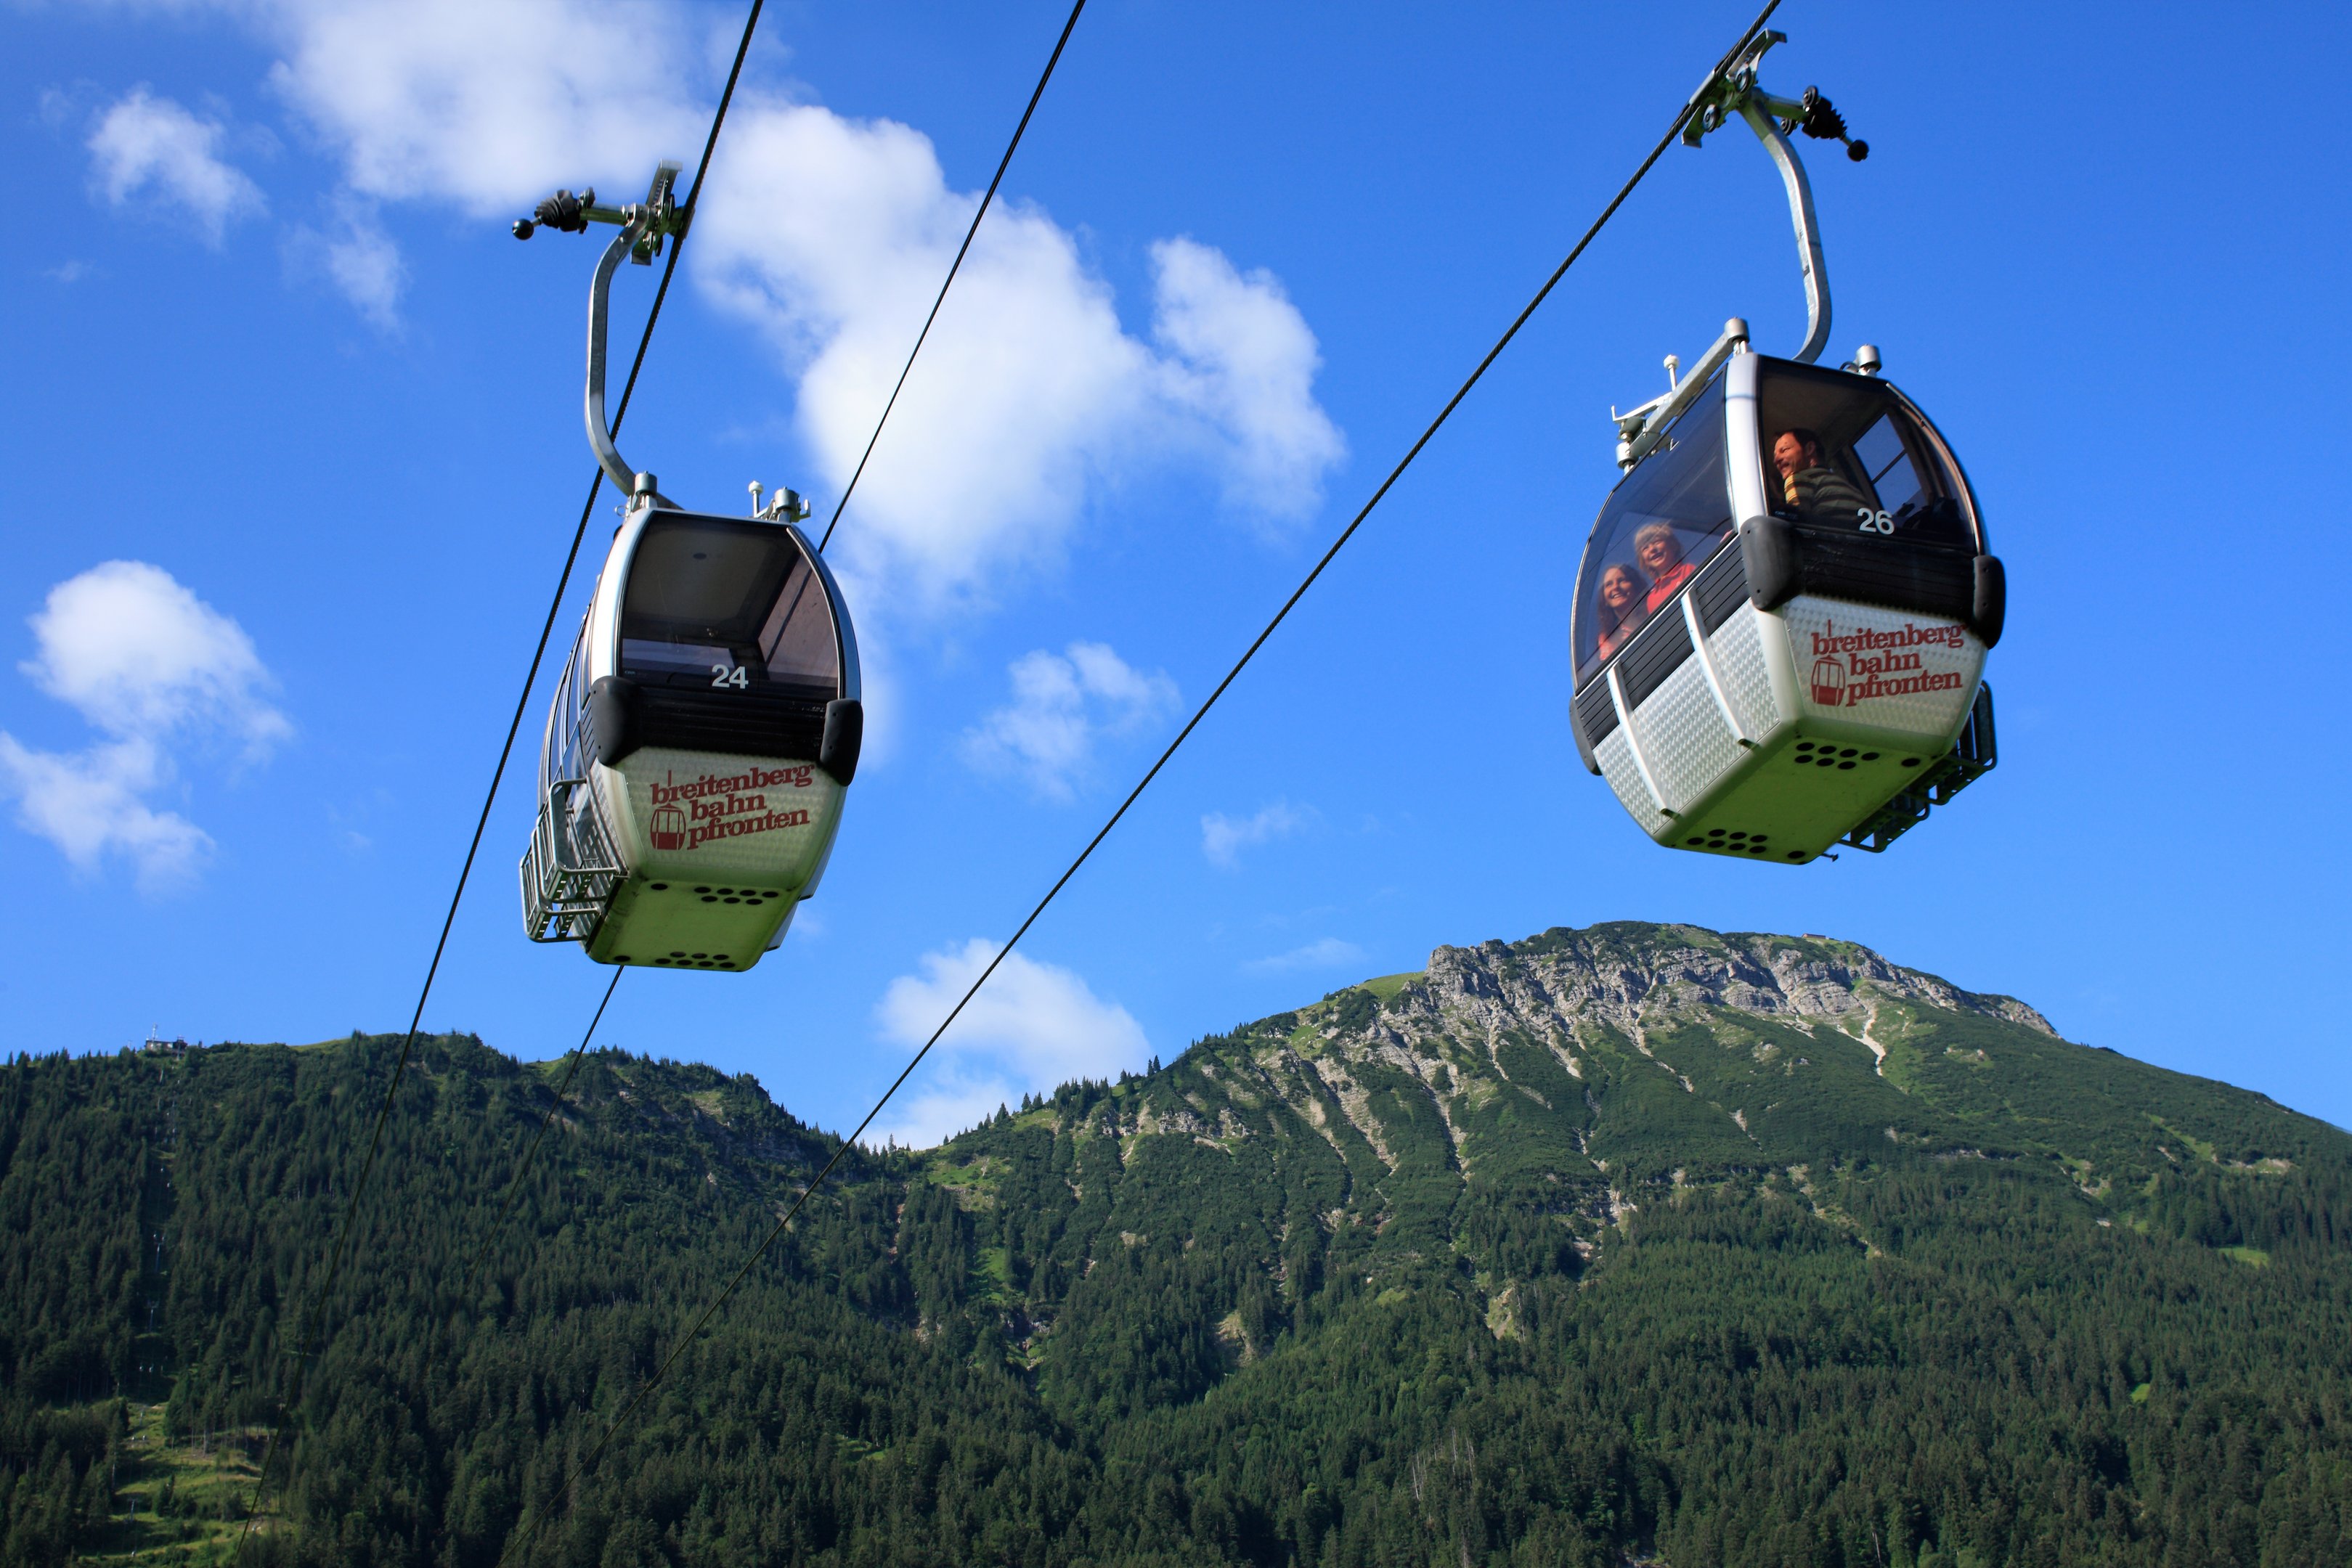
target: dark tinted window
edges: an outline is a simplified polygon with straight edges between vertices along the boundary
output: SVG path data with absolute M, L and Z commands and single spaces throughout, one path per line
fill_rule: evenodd
M 1759 444 L 1764 456 L 1766 495 L 1776 515 L 1864 538 L 1902 538 L 1959 546 L 1972 543 L 1956 482 L 1911 414 L 1885 384 L 1857 376 L 1774 361 L 1759 367 Z
M 1699 567 L 1729 538 L 1733 522 L 1726 479 L 1721 381 L 1719 377 L 1673 425 L 1664 443 L 1622 480 L 1605 504 L 1588 544 L 1578 594 L 1575 623 L 1579 684 L 1604 664 L 1650 616 L 1665 608 Z
M 824 589 L 789 535 L 777 527 L 698 517 L 664 517 L 647 522 L 633 562 L 623 607 L 622 673 L 649 685 L 746 690 L 757 685 L 834 695 L 839 682 L 838 646 Z

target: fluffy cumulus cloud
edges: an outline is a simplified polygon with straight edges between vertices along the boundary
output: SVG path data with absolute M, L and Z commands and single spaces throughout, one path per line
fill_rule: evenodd
M 1227 499 L 1257 517 L 1295 517 L 1318 503 L 1323 477 L 1343 452 L 1339 435 L 1311 394 L 1318 357 L 1313 333 L 1268 273 L 1240 274 L 1218 251 L 1188 239 L 1156 245 L 1152 342 L 1123 330 L 1108 285 L 1087 267 L 1073 236 L 1040 211 L 1006 201 L 984 223 L 858 488 L 852 559 L 869 570 L 897 568 L 928 599 L 982 587 L 994 569 L 1047 555 L 1064 539 L 1090 490 L 1184 456 L 1223 473 Z M 814 106 L 765 102 L 738 111 L 689 254 L 712 295 L 762 329 L 799 386 L 798 415 L 829 486 L 844 486 L 856 467 L 979 199 L 949 188 L 929 139 L 895 121 L 848 120 Z
M 1054 557 L 1094 496 L 1183 465 L 1243 517 L 1275 523 L 1312 510 L 1344 444 L 1312 392 L 1319 359 L 1314 334 L 1271 273 L 1240 269 L 1209 244 L 1176 237 L 1154 245 L 1148 332 L 1127 331 L 1108 282 L 1088 267 L 1072 233 L 1034 207 L 1004 196 L 982 228 L 859 487 L 842 565 L 890 602 L 917 608 L 982 597 L 1011 569 Z M 553 185 L 593 183 L 608 199 L 635 197 L 661 156 L 690 161 L 701 147 L 718 84 L 712 41 L 736 25 L 668 0 L 111 0 L 135 10 L 214 10 L 256 34 L 278 57 L 269 79 L 307 141 L 340 169 L 325 226 L 297 226 L 289 250 L 382 325 L 393 321 L 406 266 L 373 214 L 402 203 L 488 218 L 520 213 Z M 735 99 L 685 264 L 711 298 L 757 329 L 795 389 L 796 416 L 822 491 L 845 489 L 980 197 L 950 187 L 929 138 L 894 120 L 852 119 L 781 95 L 754 70 Z M 259 193 L 213 157 L 215 224 Z M 184 116 L 199 153 L 216 145 L 218 129 Z
M 85 749 L 67 753 L 42 752 L 0 731 L 0 782 L 15 799 L 20 825 L 56 844 L 78 869 L 93 872 L 111 854 L 128 860 L 150 892 L 185 880 L 198 870 L 212 843 L 200 828 L 150 800 L 175 779 L 174 747 L 232 746 L 247 759 L 257 759 L 291 732 L 287 719 L 266 697 L 275 684 L 243 630 L 154 565 L 110 560 L 58 585 L 31 621 L 37 653 L 19 667 L 38 689 L 75 708 L 100 735 Z
M 96 187 L 116 208 L 144 206 L 173 209 L 194 223 L 208 243 L 217 247 L 232 220 L 262 213 L 267 203 L 253 180 L 219 156 L 226 129 L 217 120 L 201 119 L 173 99 L 155 97 L 142 85 L 101 112 L 88 141 Z
M 1150 1049 L 1142 1029 L 1124 1009 L 1097 998 L 1079 976 L 1057 966 L 1034 961 L 1015 952 L 1005 959 L 948 1029 L 911 1085 L 912 1098 L 893 1103 L 894 1116 L 879 1133 L 917 1147 L 929 1147 L 1033 1092 L 1043 1092 L 1079 1077 L 1106 1078 L 1144 1066 Z M 876 1010 L 885 1038 L 909 1048 L 919 1048 L 996 956 L 997 945 L 978 939 L 921 957 L 919 973 L 894 979 Z
M 1277 799 L 1247 818 L 1233 819 L 1223 813 L 1208 813 L 1201 819 L 1204 856 L 1213 864 L 1228 870 L 1238 869 L 1241 850 L 1293 835 L 1315 820 L 1312 810 L 1295 808 Z
M 699 38 L 684 6 L 651 0 L 218 0 L 224 9 L 254 20 L 282 55 L 270 75 L 278 95 L 340 158 L 348 189 L 368 198 L 458 204 L 479 216 L 494 215 L 557 184 L 598 180 L 625 201 L 640 194 L 657 156 L 699 149 L 709 112 L 679 89 L 700 75 L 688 47 Z
M 1174 402 L 1200 415 L 1203 429 L 1213 434 L 1213 456 L 1230 504 L 1275 517 L 1299 516 L 1320 503 L 1320 478 L 1345 453 L 1339 433 L 1313 397 L 1312 382 L 1321 361 L 1316 340 L 1274 276 L 1263 268 L 1241 275 L 1221 252 L 1186 238 L 1158 242 L 1151 250 L 1156 273 L 1154 336 L 1169 351 L 1163 376 Z
M 1163 673 L 1135 670 L 1106 644 L 1077 642 L 1062 655 L 1040 649 L 1024 655 L 1009 667 L 1013 700 L 989 714 L 963 740 L 966 758 L 983 771 L 1018 777 L 1046 800 L 1067 800 L 1092 773 L 1097 743 L 1105 737 L 1129 736 L 1168 713 L 1178 702 L 1178 688 Z

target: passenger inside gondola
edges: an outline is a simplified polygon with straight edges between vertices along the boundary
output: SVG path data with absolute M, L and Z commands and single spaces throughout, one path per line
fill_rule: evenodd
M 1810 428 L 1795 427 L 1783 432 L 1772 444 L 1772 462 L 1780 478 L 1780 508 L 1807 522 L 1853 527 L 1857 519 L 1870 517 L 1875 509 L 1859 488 L 1825 460 L 1821 437 Z
M 1645 600 L 1646 586 L 1638 570 L 1620 562 L 1603 570 L 1598 590 L 1597 624 L 1600 628 L 1594 659 L 1606 659 L 1620 649 L 1648 617 Z
M 1683 546 L 1672 524 L 1658 520 L 1643 525 L 1634 535 L 1635 556 L 1651 579 L 1643 604 L 1645 614 L 1654 613 L 1670 601 L 1674 594 L 1694 573 L 1696 568 L 1685 559 Z

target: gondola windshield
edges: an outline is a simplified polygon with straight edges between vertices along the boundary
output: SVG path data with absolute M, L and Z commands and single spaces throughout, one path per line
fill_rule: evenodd
M 1590 679 L 1731 537 L 1733 525 L 1726 478 L 1723 386 L 1720 377 L 1678 418 L 1664 441 L 1612 493 L 1587 546 L 1579 589 L 1577 627 L 1578 684 Z
M 621 672 L 644 685 L 671 689 L 763 690 L 824 700 L 838 694 L 841 672 L 839 644 L 824 591 L 791 536 L 782 528 L 704 517 L 656 517 L 647 522 L 632 564 L 622 615 Z
M 1824 529 L 1976 550 L 1982 549 L 1961 483 L 1919 419 L 1885 383 L 1777 361 L 1759 366 L 1759 445 L 1766 472 L 1764 492 L 1776 516 Z

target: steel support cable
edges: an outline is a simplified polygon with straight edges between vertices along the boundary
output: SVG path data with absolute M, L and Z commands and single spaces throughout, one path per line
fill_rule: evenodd
M 563 601 L 604 479 L 601 465 L 594 475 L 551 602 L 436 942 L 404 1044 L 373 1122 L 366 1154 L 348 1203 L 324 1282 L 307 1305 L 297 1328 L 295 1375 L 285 1405 L 289 1416 L 297 1403 L 313 1322 L 339 1278 L 357 1212 L 380 1151 L 383 1130 L 421 1027 L 421 1016 L 429 998 L 500 786 Z M 675 235 L 612 423 L 615 435 L 623 423 L 674 275 L 765 0 L 753 0 L 683 209 L 688 223 Z M 283 1424 L 282 1419 L 266 1448 L 238 1548 L 250 1534 Z
M 824 550 L 859 480 L 964 258 L 989 208 L 1087 2 L 1076 0 L 963 239 L 865 449 L 817 546 L 821 554 Z
M 620 979 L 627 968 L 615 965 L 614 975 L 580 1042 L 572 1053 L 554 1092 L 553 1100 L 537 1133 L 511 1179 L 499 1213 L 485 1232 L 477 1251 L 459 1278 L 461 1285 L 473 1279 L 514 1210 L 526 1175 L 531 1167 L 565 1097 Z
M 554 1491 L 559 1498 L 568 1493 L 782 1234 L 992 974 L 1139 798 L 1487 371 L 1680 133 L 1706 88 L 1736 58 L 1781 2 L 1769 0 L 1677 114 L 1668 130 L 1507 328 L 1129 793 L 1040 900 L 850 1134 L 845 1138 L 777 1223 L 672 1347 L 654 1373 L 607 1425 L 604 1432 Z M 500 1561 L 529 1538 L 547 1515 L 530 1516 L 501 1553 Z

